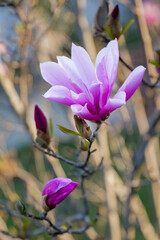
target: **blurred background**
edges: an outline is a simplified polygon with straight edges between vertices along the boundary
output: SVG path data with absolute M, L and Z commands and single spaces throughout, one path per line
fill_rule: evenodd
M 99 50 L 107 44 L 99 38 L 94 36 L 94 20 L 97 10 L 104 0 L 9 0 L 0 2 L 0 229 L 15 235 L 24 235 L 32 231 L 32 235 L 25 239 L 35 239 L 40 240 L 53 238 L 46 234 L 42 223 L 31 222 L 12 215 L 8 209 L 14 209 L 15 200 L 20 199 L 27 205 L 29 210 L 36 213 L 42 212 L 41 201 L 41 191 L 44 184 L 50 179 L 57 177 L 69 177 L 77 181 L 76 172 L 70 167 L 56 159 L 45 156 L 32 146 L 36 135 L 36 130 L 34 120 L 34 109 L 35 103 L 41 108 L 48 118 L 52 117 L 54 128 L 54 137 L 52 141 L 52 145 L 55 151 L 73 160 L 73 152 L 78 150 L 79 142 L 77 137 L 71 137 L 60 132 L 56 125 L 58 124 L 74 130 L 73 114 L 68 107 L 44 99 L 43 95 L 50 87 L 41 77 L 39 63 L 46 61 L 57 61 L 55 57 L 63 55 L 70 57 L 72 42 L 85 48 L 94 63 Z M 92 156 L 91 166 L 97 166 L 103 155 L 104 159 L 103 166 L 94 176 L 87 180 L 85 185 L 90 206 L 91 219 L 99 207 L 99 215 L 98 222 L 81 235 L 67 235 L 57 236 L 57 240 L 88 239 L 110 239 L 115 240 L 124 239 L 125 229 L 128 228 L 128 239 L 155 239 L 160 239 L 160 153 L 159 134 L 160 126 L 159 122 L 160 116 L 160 91 L 158 87 L 151 87 L 143 83 L 126 105 L 113 113 L 101 127 L 94 147 L 98 149 Z M 158 56 L 155 50 L 160 49 L 160 2 L 155 0 L 121 0 L 117 1 L 109 1 L 109 14 L 117 3 L 120 11 L 120 21 L 118 25 L 122 26 L 131 19 L 135 21 L 130 27 L 119 39 L 119 45 L 120 55 L 125 62 L 134 68 L 140 64 L 146 67 L 145 81 L 154 84 L 159 76 L 155 66 L 149 63 L 149 60 L 157 60 Z M 80 190 L 76 191 L 50 214 L 51 219 L 59 224 L 66 224 L 70 216 L 82 208 Z M 118 74 L 112 94 L 119 88 L 131 71 L 121 62 L 119 62 Z M 10 237 L 0 233 L 0 239 L 13 239 Z M 93 130 L 96 124 L 88 122 Z M 136 170 L 133 177 L 131 177 L 135 164 Z M 129 206 L 127 206 L 127 199 L 129 199 Z M 129 214 L 125 209 L 130 209 Z

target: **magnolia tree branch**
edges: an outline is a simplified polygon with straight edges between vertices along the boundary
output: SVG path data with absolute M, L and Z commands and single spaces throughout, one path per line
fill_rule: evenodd
M 32 214 L 25 211 L 20 211 L 21 215 L 20 215 L 15 211 L 11 210 L 5 203 L 0 203 L 5 207 L 2 207 L 2 210 L 7 212 L 11 215 L 15 217 L 21 216 L 23 218 L 32 219 L 30 220 L 38 221 L 42 221 L 47 222 L 48 226 L 46 224 L 45 228 L 41 229 L 41 231 L 47 231 L 48 234 L 54 236 L 60 235 L 65 233 L 76 234 L 80 234 L 86 231 L 89 227 L 93 225 L 93 224 L 90 219 L 89 212 L 89 205 L 87 197 L 87 195 L 85 187 L 85 179 L 89 177 L 99 170 L 102 165 L 103 161 L 103 157 L 101 160 L 99 165 L 93 169 L 88 168 L 90 158 L 92 153 L 96 150 L 91 150 L 91 148 L 101 124 L 97 124 L 97 128 L 89 139 L 89 147 L 86 156 L 85 161 L 83 162 L 79 159 L 81 151 L 80 151 L 76 154 L 75 155 L 77 161 L 75 162 L 60 155 L 55 153 L 50 147 L 44 148 L 43 148 L 36 143 L 33 145 L 45 154 L 51 156 L 60 160 L 70 165 L 75 167 L 78 170 L 80 182 L 80 186 L 81 192 L 84 208 L 84 210 L 82 214 L 82 219 L 84 223 L 85 224 L 81 227 L 76 229 L 71 226 L 70 222 L 67 222 L 69 226 L 69 227 L 65 229 L 65 228 L 58 227 L 52 223 L 52 222 L 47 216 L 47 212 L 44 212 L 38 216 Z M 17 238 L 24 239 L 29 236 L 22 236 L 16 235 L 18 236 L 13 236 L 13 238 Z M 95 217 L 94 222 L 96 222 L 98 218 L 98 213 Z M 11 236 L 9 233 L 5 232 L 2 233 L 5 234 L 9 236 Z
M 25 237 L 20 235 L 13 235 L 6 231 L 2 230 L 0 230 L 0 233 L 8 237 L 10 237 L 10 239 L 23 239 L 24 240 L 28 238 L 29 237 Z
M 89 212 L 88 201 L 84 183 L 85 183 L 85 179 L 93 174 L 97 171 L 98 171 L 102 164 L 103 160 L 103 158 L 101 161 L 99 165 L 94 169 L 89 169 L 88 166 L 91 155 L 95 150 L 91 150 L 92 145 L 96 137 L 96 136 L 101 124 L 97 124 L 97 127 L 90 138 L 89 139 L 89 147 L 87 153 L 86 158 L 84 162 L 80 161 L 79 156 L 81 152 L 79 150 L 77 154 L 75 154 L 75 155 L 77 162 L 74 162 L 58 154 L 57 154 L 50 148 L 46 150 L 45 150 L 37 145 L 38 144 L 34 144 L 35 148 L 36 147 L 44 153 L 60 160 L 72 166 L 73 166 L 79 170 L 80 185 L 83 202 L 84 208 L 84 214 L 83 218 L 84 222 L 84 226 L 83 227 L 79 229 L 75 229 L 59 230 L 59 232 L 57 231 L 51 234 L 52 235 L 54 236 L 58 234 L 62 234 L 67 232 L 70 233 L 81 233 L 85 231 L 92 225 L 90 221 Z M 97 217 L 94 219 L 97 220 Z
M 8 213 L 12 216 L 16 217 L 20 217 L 24 219 L 31 219 L 34 221 L 40 221 L 40 222 L 44 221 L 48 223 L 48 225 L 47 225 L 41 229 L 41 228 L 39 225 L 37 230 L 39 229 L 41 233 L 42 232 L 46 232 L 46 230 L 48 234 L 54 236 L 61 235 L 65 233 L 76 234 L 80 234 L 86 231 L 92 224 L 89 220 L 89 216 L 86 220 L 86 217 L 88 213 L 84 212 L 85 216 L 82 217 L 82 218 L 85 222 L 83 226 L 83 227 L 78 228 L 74 229 L 71 225 L 70 222 L 67 222 L 69 226 L 67 229 L 61 228 L 54 225 L 51 220 L 47 217 L 47 213 L 45 212 L 38 216 L 27 212 L 23 214 L 19 214 L 19 213 L 12 209 L 5 203 L 1 201 L 0 200 L 1 205 L 3 205 L 2 209 L 3 211 Z M 13 235 L 6 231 L 0 230 L 0 233 L 4 234 L 4 235 L 12 237 L 14 239 L 18 238 L 19 239 L 27 239 L 33 235 L 32 233 L 24 235 L 19 235 L 21 234 L 15 235 Z M 34 230 L 34 235 L 40 234 L 39 233 L 39 231 L 35 231 Z M 94 221 L 95 223 L 97 220 L 98 214 L 97 216 L 96 214 Z

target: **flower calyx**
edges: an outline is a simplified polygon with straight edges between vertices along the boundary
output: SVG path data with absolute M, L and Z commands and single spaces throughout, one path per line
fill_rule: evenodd
M 47 194 L 43 196 L 42 197 L 42 206 L 45 212 L 47 212 L 51 210 L 52 208 L 53 210 L 53 207 L 51 208 L 47 205 L 46 200 L 48 196 Z

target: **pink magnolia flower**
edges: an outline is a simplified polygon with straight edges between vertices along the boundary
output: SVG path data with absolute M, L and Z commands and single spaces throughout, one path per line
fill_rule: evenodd
M 42 193 L 43 201 L 43 207 L 45 211 L 48 211 L 56 207 L 56 205 L 60 203 L 76 188 L 79 184 L 80 183 L 74 182 L 68 178 L 56 178 L 47 182 L 43 189 Z
M 96 65 L 95 69 L 88 54 L 84 48 L 72 44 L 71 59 L 63 56 L 58 58 L 58 64 L 54 62 L 46 62 L 41 64 L 40 67 L 43 78 L 53 86 L 44 94 L 44 97 L 52 101 L 71 106 L 72 111 L 77 115 L 85 119 L 98 122 L 106 119 L 112 111 L 124 105 L 126 102 L 133 94 L 139 86 L 142 80 L 145 70 L 146 69 L 142 66 L 137 67 L 128 77 L 124 83 L 117 92 L 113 98 L 110 97 L 113 85 L 115 81 L 118 67 L 119 55 L 117 39 L 109 42 L 109 44 L 98 53 L 96 60 Z

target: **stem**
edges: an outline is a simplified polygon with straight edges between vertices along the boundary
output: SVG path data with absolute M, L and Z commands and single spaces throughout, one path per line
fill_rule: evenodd
M 51 227 L 58 232 L 61 232 L 61 229 L 57 228 L 50 220 L 50 219 L 46 217 L 47 213 L 43 214 L 40 216 L 35 216 L 29 213 L 27 213 L 24 215 L 28 218 L 30 218 L 36 220 L 43 221 L 43 220 L 49 223 L 50 227 Z
M 160 77 L 158 77 L 155 83 L 153 83 L 146 81 L 143 77 L 142 81 L 145 85 L 151 88 L 157 87 L 158 89 L 160 87 L 159 78 Z M 135 70 L 128 64 L 120 57 L 119 58 L 119 59 L 124 65 L 125 66 L 131 71 Z
M 98 131 L 101 125 L 101 123 L 99 123 L 98 125 L 97 123 L 97 128 L 96 129 L 93 133 L 93 134 L 90 139 L 89 142 L 90 140 L 89 148 L 87 154 L 86 159 L 83 165 L 84 168 L 87 166 L 90 158 L 91 152 L 92 154 L 91 148 L 92 144 L 94 141 L 96 137 Z

